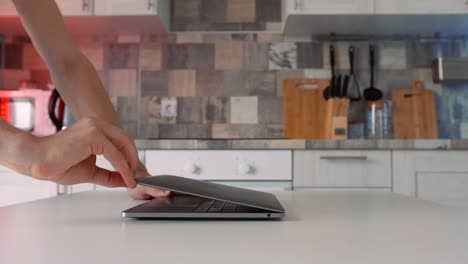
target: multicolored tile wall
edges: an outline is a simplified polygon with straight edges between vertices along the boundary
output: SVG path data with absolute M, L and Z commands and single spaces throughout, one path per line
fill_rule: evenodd
M 80 48 L 97 70 L 125 128 L 135 137 L 144 139 L 159 138 L 245 138 L 268 139 L 283 137 L 283 116 L 282 81 L 287 78 L 331 78 L 328 51 L 330 43 L 308 39 L 288 39 L 279 33 L 264 31 L 254 33 L 236 32 L 192 32 L 188 30 L 234 30 L 252 26 L 256 29 L 273 29 L 281 23 L 277 7 L 280 1 L 268 0 L 247 1 L 242 0 L 175 0 L 174 5 L 174 16 L 173 25 L 183 32 L 166 35 L 146 35 L 90 36 L 77 39 Z M 448 57 L 468 57 L 468 40 L 442 40 L 372 41 L 378 48 L 376 86 L 384 90 L 386 99 L 390 99 L 390 89 L 410 88 L 412 80 L 423 80 L 427 89 L 435 90 L 440 138 L 468 138 L 468 87 L 463 83 L 437 85 L 432 82 L 431 60 L 439 54 Z M 27 38 L 23 37 L 7 36 L 1 52 L 0 87 L 16 88 L 20 79 L 35 79 L 41 88 L 46 88 L 50 80 L 47 68 Z M 335 42 L 338 72 L 347 73 L 349 69 L 347 49 L 350 44 L 357 48 L 357 71 L 361 89 L 369 87 L 368 47 L 370 41 L 354 42 Z M 351 120 L 364 121 L 365 102 L 351 104 Z

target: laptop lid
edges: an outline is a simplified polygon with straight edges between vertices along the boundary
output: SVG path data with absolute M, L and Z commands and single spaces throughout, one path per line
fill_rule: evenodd
M 161 175 L 135 179 L 137 184 L 172 191 L 179 193 L 202 197 L 211 199 L 224 201 L 262 209 L 283 213 L 285 210 L 273 194 L 230 186 L 203 181 L 195 180 L 182 177 L 167 175 Z

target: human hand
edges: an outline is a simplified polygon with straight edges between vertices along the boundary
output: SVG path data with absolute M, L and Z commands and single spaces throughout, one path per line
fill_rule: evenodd
M 145 200 L 160 197 L 166 197 L 171 195 L 171 193 L 172 192 L 159 189 L 146 186 L 139 185 L 135 188 L 131 189 L 131 188 L 127 189 L 127 191 L 130 197 L 137 200 Z M 150 175 L 142 164 L 140 162 L 140 165 L 137 170 L 136 174 L 136 178 L 141 178 L 145 177 L 150 176 Z
M 101 120 L 90 117 L 82 119 L 75 124 L 60 132 L 55 135 L 41 138 L 37 137 L 32 139 L 32 146 L 29 150 L 30 170 L 30 175 L 35 178 L 42 180 L 46 180 L 55 182 L 59 184 L 67 185 L 83 183 L 92 183 L 109 187 L 122 187 L 135 188 L 136 184 L 134 176 L 139 165 L 137 151 L 132 139 L 125 131 L 118 127 Z M 112 165 L 116 171 L 110 171 L 96 166 L 96 155 L 103 155 Z

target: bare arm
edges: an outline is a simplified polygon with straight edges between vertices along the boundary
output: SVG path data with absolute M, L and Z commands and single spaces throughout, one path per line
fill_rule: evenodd
M 31 140 L 31 135 L 23 131 L 17 129 L 10 125 L 0 118 L 0 164 L 21 173 L 26 175 L 30 175 L 30 170 L 31 164 L 23 155 L 22 150 L 28 149 L 28 144 Z
M 126 186 L 132 188 L 136 187 L 132 171 L 138 167 L 138 158 L 130 137 L 118 127 L 94 118 L 84 118 L 64 131 L 50 137 L 36 137 L 29 133 L 17 129 L 0 118 L 0 164 L 26 175 L 41 180 L 46 180 L 66 185 L 82 183 L 94 183 L 111 187 L 121 187 Z M 117 171 L 111 171 L 96 167 L 95 163 L 96 155 L 104 155 L 112 164 Z
M 55 86 L 76 118 L 79 119 L 86 117 L 94 117 L 107 123 L 119 126 L 119 121 L 117 116 L 98 76 L 96 71 L 90 62 L 80 51 L 72 39 L 66 27 L 62 16 L 54 0 L 13 0 L 21 20 L 30 36 L 35 47 L 49 68 Z M 169 193 L 157 189 L 139 186 L 133 189 L 128 189 L 129 195 L 136 199 L 147 199 L 153 197 L 164 196 Z M 136 177 L 142 177 L 148 176 L 146 169 L 140 164 L 137 169 Z
M 74 42 L 64 23 L 63 18 L 54 0 L 13 0 L 17 9 L 19 15 L 35 47 L 49 68 L 54 84 L 70 109 L 77 119 L 88 116 L 93 116 L 115 125 L 119 125 L 119 120 L 105 91 L 96 71 L 89 61 L 80 51 Z

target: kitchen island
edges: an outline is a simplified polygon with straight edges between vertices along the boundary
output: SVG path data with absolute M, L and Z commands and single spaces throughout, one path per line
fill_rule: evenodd
M 374 191 L 323 191 L 297 190 L 276 193 L 286 210 L 286 217 L 281 221 L 188 221 L 149 220 L 141 221 L 121 218 L 121 211 L 142 202 L 130 200 L 124 191 L 87 192 L 42 200 L 8 207 L 0 208 L 0 263 L 45 263 L 49 264 L 68 263 L 222 263 L 393 263 L 468 263 L 468 211 L 447 207 L 386 192 Z

